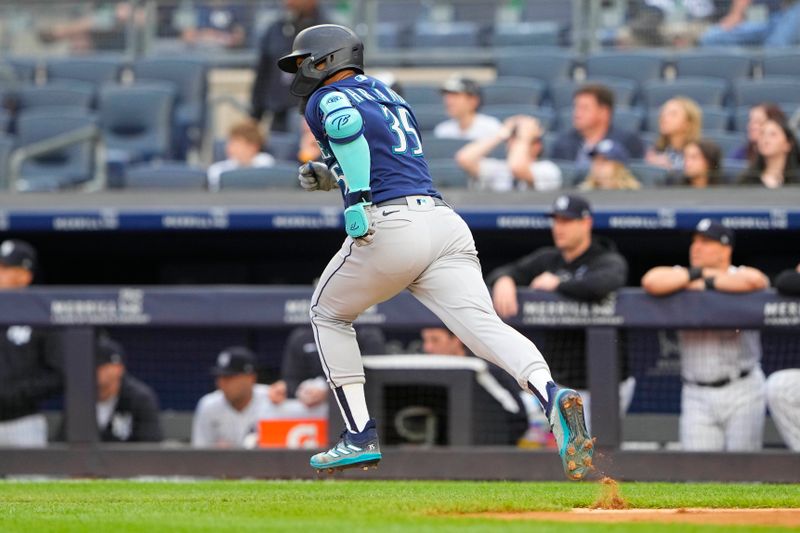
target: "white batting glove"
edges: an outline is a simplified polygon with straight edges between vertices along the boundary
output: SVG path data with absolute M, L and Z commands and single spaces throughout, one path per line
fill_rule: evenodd
M 302 188 L 307 191 L 314 191 L 318 190 L 327 191 L 337 187 L 337 180 L 335 176 L 324 163 L 316 162 L 312 161 L 299 167 L 298 179 Z
M 355 244 L 359 247 L 370 245 L 373 241 L 375 232 L 376 231 L 374 219 L 374 213 L 375 209 L 374 205 L 370 205 L 365 207 L 365 212 L 367 216 L 368 222 L 368 229 L 367 233 L 359 237 L 354 239 Z

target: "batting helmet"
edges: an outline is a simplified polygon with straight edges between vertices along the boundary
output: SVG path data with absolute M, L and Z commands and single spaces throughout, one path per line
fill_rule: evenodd
M 294 40 L 292 52 L 279 59 L 278 65 L 281 70 L 295 74 L 290 90 L 293 95 L 304 98 L 312 94 L 327 78 L 344 69 L 352 69 L 363 75 L 364 70 L 363 61 L 363 42 L 352 30 L 343 26 L 331 24 L 324 24 L 308 28 L 300 32 Z M 298 67 L 297 61 L 299 57 L 303 59 Z M 320 69 L 316 67 L 324 62 L 324 67 Z

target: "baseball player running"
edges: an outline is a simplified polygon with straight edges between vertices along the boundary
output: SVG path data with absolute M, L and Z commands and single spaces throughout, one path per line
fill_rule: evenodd
M 483 279 L 472 235 L 464 221 L 444 202 L 432 183 L 415 117 L 407 102 L 377 79 L 364 75 L 363 44 L 354 32 L 339 25 L 320 25 L 306 29 L 296 36 L 292 52 L 279 60 L 279 68 L 294 75 L 290 91 L 303 100 L 305 118 L 321 149 L 325 164 L 314 162 L 300 167 L 299 179 L 303 188 L 310 191 L 340 189 L 344 202 L 346 241 L 326 267 L 311 299 L 310 318 L 322 364 L 347 426 L 340 440 L 329 450 L 311 457 L 312 468 L 332 470 L 375 465 L 382 458 L 375 424 L 368 412 L 364 391 L 365 375 L 352 323 L 366 308 L 389 299 L 406 289 L 431 310 L 476 354 L 508 371 L 523 388 L 533 393 L 545 408 L 568 477 L 582 480 L 592 467 L 593 442 L 586 429 L 580 394 L 571 389 L 558 389 L 540 352 L 528 339 L 501 321 L 495 312 Z

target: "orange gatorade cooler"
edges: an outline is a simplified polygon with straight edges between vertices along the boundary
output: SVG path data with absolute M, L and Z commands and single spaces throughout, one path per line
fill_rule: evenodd
M 272 419 L 270 420 L 260 420 L 259 425 L 259 447 L 266 448 L 289 448 L 293 449 L 304 448 L 313 449 L 327 447 L 327 419 Z

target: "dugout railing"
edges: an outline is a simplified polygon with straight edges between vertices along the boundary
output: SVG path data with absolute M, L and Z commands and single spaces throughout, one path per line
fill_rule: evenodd
M 310 287 L 139 288 L 48 288 L 5 292 L 0 299 L 0 323 L 60 328 L 63 333 L 66 384 L 64 403 L 67 442 L 42 449 L 1 449 L 0 454 L 0 475 L 99 476 L 189 476 L 307 478 L 317 475 L 307 467 L 308 450 L 196 450 L 183 447 L 147 445 L 108 445 L 97 442 L 93 350 L 95 328 L 109 326 L 142 329 L 161 326 L 193 328 L 250 327 L 263 329 L 306 323 Z M 650 297 L 638 289 L 624 289 L 602 302 L 591 304 L 570 301 L 551 294 L 520 291 L 520 314 L 508 323 L 523 328 L 585 328 L 589 389 L 592 396 L 592 422 L 599 449 L 598 465 L 603 472 L 625 479 L 656 480 L 800 481 L 800 454 L 782 450 L 767 450 L 756 453 L 691 453 L 675 451 L 632 451 L 620 449 L 621 426 L 616 385 L 620 373 L 616 344 L 619 329 L 676 328 L 774 328 L 800 334 L 800 300 L 778 295 L 770 290 L 748 295 L 729 295 L 717 293 L 681 293 L 665 298 Z M 474 479 L 561 479 L 560 464 L 552 450 L 534 451 L 509 448 L 456 446 L 427 448 L 389 447 L 377 476 L 389 478 Z M 437 319 L 407 293 L 372 308 L 362 317 L 365 323 L 412 329 L 439 324 Z M 360 477 L 366 474 L 355 472 L 346 477 Z

